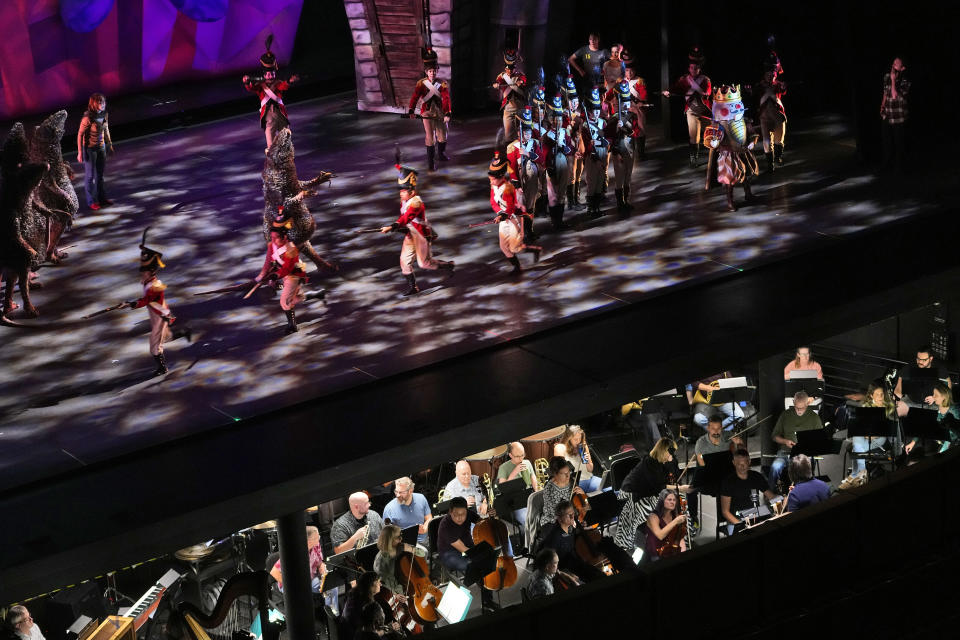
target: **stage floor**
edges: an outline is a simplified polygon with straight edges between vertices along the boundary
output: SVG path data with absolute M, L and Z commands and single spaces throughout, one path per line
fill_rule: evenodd
M 44 289 L 32 292 L 42 316 L 34 321 L 11 315 L 32 329 L 0 328 L 0 490 L 404 371 L 636 301 L 674 287 L 734 272 L 841 239 L 871 226 L 930 211 L 956 199 L 955 175 L 949 167 L 921 172 L 909 180 L 881 179 L 855 166 L 853 141 L 839 117 L 792 123 L 785 168 L 754 183 L 759 202 L 745 206 L 738 188 L 739 212 L 726 213 L 722 189 L 703 190 L 705 169 L 687 169 L 685 150 L 650 136 L 647 162 L 638 163 L 633 176 L 633 214 L 627 218 L 617 216 L 612 187 L 605 217 L 590 221 L 584 212 L 566 212 L 574 227 L 560 234 L 551 233 L 547 219 L 536 220 L 545 252 L 537 266 L 524 254 L 524 276 L 514 279 L 498 247 L 496 226 L 467 228 L 492 217 L 486 173 L 498 119 L 493 115 L 451 124 L 448 162 L 436 173 L 421 172 L 420 186 L 430 219 L 439 234 L 435 255 L 457 263 L 455 274 L 417 271 L 422 294 L 407 299 L 398 260 L 401 236 L 353 232 L 390 223 L 399 214 L 393 144 L 400 143 L 407 164 L 426 169 L 421 126 L 392 114 L 357 113 L 353 93 L 292 105 L 291 118 L 301 180 L 326 169 L 337 177 L 308 203 L 319 224 L 313 243 L 320 253 L 341 266 L 338 274 L 311 273 L 308 288 L 327 288 L 327 301 L 299 305 L 300 332 L 287 337 L 277 298 L 241 300 L 241 294 L 193 295 L 254 277 L 263 263 L 261 176 L 264 140 L 255 114 L 123 141 L 108 162 L 105 181 L 116 205 L 96 212 L 83 209 L 63 242 L 71 256 L 60 266 L 40 269 Z M 120 310 L 84 322 L 80 316 L 140 295 L 137 245 L 145 227 L 151 227 L 148 245 L 162 251 L 167 267 L 161 274 L 173 314 L 196 331 L 194 342 L 176 341 L 166 347 L 169 375 L 152 379 L 146 310 Z M 830 283 L 806 282 L 800 273 L 784 287 L 799 297 L 830 295 Z M 879 264 L 864 265 L 864 278 L 883 277 Z

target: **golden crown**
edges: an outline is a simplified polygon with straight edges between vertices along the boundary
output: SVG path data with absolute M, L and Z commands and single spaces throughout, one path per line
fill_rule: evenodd
M 722 85 L 716 89 L 713 98 L 714 102 L 739 102 L 741 99 L 740 85 Z

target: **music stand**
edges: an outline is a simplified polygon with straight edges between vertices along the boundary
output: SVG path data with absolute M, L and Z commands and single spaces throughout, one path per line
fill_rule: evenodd
M 937 370 L 932 367 L 926 368 L 910 367 L 910 377 L 902 380 L 902 391 L 904 395 L 908 396 L 910 400 L 918 405 L 922 405 L 926 396 L 929 395 L 928 390 L 931 392 L 934 385 L 939 379 L 937 375 Z
M 676 393 L 676 388 L 664 393 L 645 399 L 643 405 L 641 412 L 641 416 L 646 417 L 653 415 L 659 415 L 662 420 L 657 420 L 658 426 L 663 427 L 669 427 L 669 423 L 672 419 L 673 414 L 678 413 L 689 417 L 690 405 L 685 395 Z
M 497 560 L 500 554 L 500 548 L 496 549 L 487 542 L 483 541 L 466 551 L 466 556 L 468 561 L 468 565 L 464 575 L 463 585 L 468 587 L 473 584 L 478 582 L 482 582 L 483 578 L 496 570 Z
M 813 461 L 813 465 L 816 470 L 815 474 L 819 479 L 829 482 L 829 476 L 819 476 L 819 457 L 839 453 L 842 442 L 834 439 L 823 429 L 814 429 L 796 432 L 797 443 L 790 451 L 790 458 L 802 454 L 806 455 Z
M 704 455 L 704 467 L 698 467 L 694 479 L 694 486 L 696 490 L 707 495 L 718 497 L 720 484 L 724 478 L 735 472 L 730 451 L 722 451 Z
M 930 409 L 911 408 L 901 421 L 907 442 L 915 438 L 922 440 L 946 440 L 946 431 L 940 424 L 937 419 L 938 415 L 938 411 Z
M 733 387 L 724 386 L 712 392 L 711 397 L 711 404 L 721 405 L 730 404 L 740 405 L 740 402 L 751 403 L 754 397 L 755 387 L 745 385 Z M 729 426 L 723 430 L 727 431 L 733 430 L 738 421 L 735 417 Z M 745 432 L 744 444 L 744 448 L 747 448 L 749 434 Z M 728 382 L 730 379 L 721 379 L 720 383 Z M 755 416 L 755 412 L 749 416 L 751 417 Z M 743 420 L 747 419 L 746 415 Z
M 342 553 L 331 556 L 325 560 L 325 564 L 334 576 L 339 579 L 339 582 L 331 583 L 331 576 L 328 576 L 324 584 L 325 589 L 331 588 L 348 582 L 363 573 L 363 568 L 356 556 L 358 551 L 355 547 Z
M 802 391 L 806 392 L 811 398 L 818 398 L 823 396 L 824 390 L 824 381 L 817 379 L 817 372 L 813 370 L 803 370 L 801 371 L 791 371 L 789 379 L 785 381 L 785 397 L 792 399 L 797 392 Z
M 512 480 L 501 483 L 499 486 L 501 493 L 496 497 L 492 506 L 501 518 L 506 517 L 512 518 L 512 514 L 516 511 L 526 507 L 528 498 L 533 491 L 532 489 L 527 487 L 523 479 L 519 477 Z
M 895 442 L 897 431 L 897 423 L 886 418 L 886 409 L 882 407 L 850 407 L 847 425 L 847 437 L 865 437 L 868 441 L 868 451 L 861 453 L 851 453 L 851 458 L 872 459 L 876 457 L 871 454 L 872 448 L 872 440 L 876 438 L 888 438 L 891 442 Z M 892 462 L 892 458 L 883 455 L 883 460 Z
M 415 546 L 419 540 L 419 525 L 410 525 L 412 526 L 402 529 L 401 536 L 403 543 Z
M 615 491 L 602 491 L 589 497 L 590 510 L 586 512 L 585 524 L 590 525 L 599 525 L 601 531 L 611 524 L 619 515 L 626 501 L 619 499 Z
M 356 561 L 362 568 L 368 571 L 372 571 L 375 557 L 379 550 L 376 541 L 354 550 L 356 551 Z

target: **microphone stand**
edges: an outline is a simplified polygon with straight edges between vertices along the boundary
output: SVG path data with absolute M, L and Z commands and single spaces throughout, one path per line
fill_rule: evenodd
M 893 460 L 894 469 L 897 469 L 897 461 L 899 457 L 898 448 L 898 442 L 901 450 L 905 445 L 901 419 L 899 414 L 896 410 L 896 404 L 899 399 L 895 396 L 892 381 L 898 375 L 898 370 L 894 367 L 891 373 L 885 375 L 883 381 L 885 393 L 894 403 L 894 420 L 896 427 L 896 436 L 892 444 L 892 448 L 894 453 Z

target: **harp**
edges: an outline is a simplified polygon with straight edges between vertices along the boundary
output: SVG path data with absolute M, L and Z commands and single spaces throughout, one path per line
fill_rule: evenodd
M 269 576 L 266 571 L 256 571 L 243 573 L 232 576 L 224 585 L 211 612 L 207 613 L 189 602 L 181 602 L 176 609 L 183 627 L 183 640 L 232 640 L 235 632 L 241 632 L 244 637 L 249 637 L 248 632 L 259 616 L 263 640 L 278 640 L 280 630 L 278 625 L 268 622 L 269 598 Z

